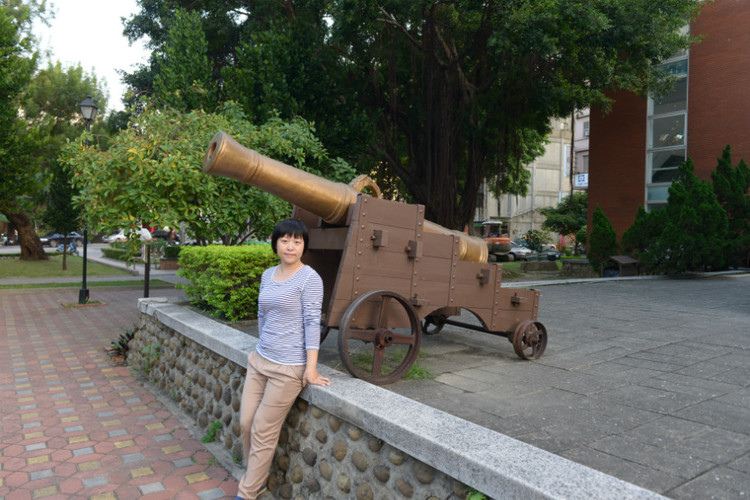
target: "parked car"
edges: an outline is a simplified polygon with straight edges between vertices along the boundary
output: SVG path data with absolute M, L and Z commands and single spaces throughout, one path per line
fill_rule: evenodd
M 124 242 L 128 239 L 123 229 L 122 229 L 118 231 L 117 232 L 103 238 L 104 242 L 108 243 L 117 242 Z
M 546 255 L 547 259 L 553 261 L 559 259 L 561 255 L 559 251 L 555 245 L 551 244 L 543 244 L 541 253 Z
M 515 243 L 511 243 L 511 248 L 508 253 L 509 259 L 510 261 L 519 260 L 526 260 L 527 256 L 533 252 L 530 249 Z
M 51 247 L 56 247 L 64 242 L 66 236 L 58 232 L 52 231 L 40 237 L 41 245 L 47 245 Z M 80 245 L 84 237 L 79 233 L 75 231 L 68 233 L 67 239 L 70 244 L 71 240 L 76 246 Z

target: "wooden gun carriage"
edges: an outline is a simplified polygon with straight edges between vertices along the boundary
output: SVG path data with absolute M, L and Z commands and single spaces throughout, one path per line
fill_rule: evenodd
M 309 231 L 309 246 L 302 260 L 320 273 L 324 286 L 321 343 L 331 328 L 339 329 L 338 346 L 343 365 L 355 376 L 375 384 L 391 384 L 405 374 L 417 358 L 422 334 L 437 334 L 446 323 L 508 338 L 521 359 L 537 359 L 543 354 L 547 340 L 547 330 L 537 319 L 540 293 L 536 290 L 501 288 L 502 265 L 487 262 L 487 248 L 483 240 L 444 228 L 424 219 L 424 206 L 381 199 L 379 189 L 369 178 L 361 176 L 348 185 L 329 181 L 269 158 L 243 147 L 223 132 L 218 132 L 210 143 L 203 166 L 204 172 L 234 178 L 278 196 L 295 205 L 293 217 L 303 220 Z M 449 319 L 460 314 L 462 308 L 469 311 L 479 320 L 480 326 Z M 373 194 L 359 192 L 368 187 Z

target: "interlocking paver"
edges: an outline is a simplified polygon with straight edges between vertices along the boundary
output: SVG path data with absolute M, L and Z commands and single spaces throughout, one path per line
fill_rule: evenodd
M 4 500 L 41 498 L 111 500 L 142 497 L 155 498 L 213 499 L 233 498 L 238 483 L 230 473 L 214 460 L 208 460 L 205 449 L 159 401 L 125 366 L 114 366 L 104 351 L 124 328 L 131 327 L 137 318 L 136 301 L 143 291 L 134 289 L 97 289 L 91 289 L 92 298 L 107 305 L 83 307 L 65 307 L 77 299 L 75 289 L 53 289 L 0 291 L 0 426 L 0 498 Z M 183 295 L 179 290 L 159 290 L 168 295 Z M 180 472 L 175 462 L 187 468 Z

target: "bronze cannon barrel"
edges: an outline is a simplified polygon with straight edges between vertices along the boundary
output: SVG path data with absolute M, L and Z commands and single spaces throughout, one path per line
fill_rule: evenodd
M 328 180 L 267 157 L 253 150 L 244 147 L 224 132 L 218 132 L 211 140 L 203 164 L 203 171 L 210 174 L 233 178 L 243 183 L 252 185 L 289 202 L 320 217 L 327 222 L 336 225 L 345 225 L 349 207 L 356 202 L 359 192 L 349 185 Z M 486 262 L 488 254 L 487 246 L 482 239 L 469 236 L 461 232 L 448 229 L 425 219 L 424 230 L 431 233 L 459 236 L 459 259 L 476 262 Z

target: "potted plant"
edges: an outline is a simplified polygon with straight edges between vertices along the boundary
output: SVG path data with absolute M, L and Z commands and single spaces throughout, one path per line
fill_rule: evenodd
M 179 269 L 178 259 L 181 247 L 177 245 L 164 246 L 163 255 L 160 260 L 160 269 L 165 270 L 174 270 Z

